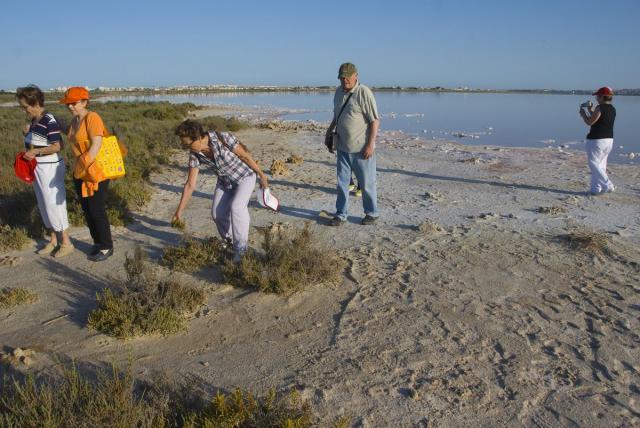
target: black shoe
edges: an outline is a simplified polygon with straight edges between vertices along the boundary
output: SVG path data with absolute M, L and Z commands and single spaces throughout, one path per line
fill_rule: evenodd
M 362 220 L 361 224 L 364 225 L 370 225 L 374 224 L 377 220 L 377 218 L 369 215 L 366 215 Z
M 98 250 L 94 255 L 93 253 L 88 256 L 88 260 L 96 262 L 103 261 L 107 259 L 111 256 L 112 256 L 114 251 L 112 247 L 111 249 L 105 250 Z
M 330 226 L 341 226 L 345 221 L 343 220 L 339 217 L 333 217 L 329 223 Z

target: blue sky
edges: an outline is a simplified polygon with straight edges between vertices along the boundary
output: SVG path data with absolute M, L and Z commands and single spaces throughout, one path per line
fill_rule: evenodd
M 359 67 L 361 81 L 370 85 L 517 88 L 594 88 L 606 84 L 616 88 L 640 87 L 640 0 L 512 0 L 332 1 L 315 2 L 293 1 L 232 1 L 176 0 L 95 2 L 68 0 L 53 2 L 23 0 L 3 2 L 0 17 L 0 88 L 9 89 L 32 82 L 46 88 L 71 85 L 106 86 L 158 86 L 208 83 L 330 85 L 337 84 L 336 73 L 340 62 L 352 61 Z

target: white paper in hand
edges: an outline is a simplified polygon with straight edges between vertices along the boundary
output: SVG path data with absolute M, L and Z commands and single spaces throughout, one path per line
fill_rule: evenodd
M 279 207 L 279 201 L 271 192 L 269 188 L 263 189 L 259 188 L 256 192 L 256 197 L 257 201 L 262 207 L 270 209 L 274 211 L 278 211 Z

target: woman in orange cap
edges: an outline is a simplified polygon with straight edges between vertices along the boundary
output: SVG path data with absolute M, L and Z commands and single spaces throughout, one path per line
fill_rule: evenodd
M 30 124 L 25 131 L 25 152 L 24 159 L 28 161 L 36 158 L 34 189 L 39 210 L 45 227 L 51 231 L 51 241 L 44 247 L 36 252 L 42 255 L 52 255 L 57 258 L 71 254 L 75 250 L 68 234 L 69 227 L 66 203 L 66 194 L 64 181 L 65 173 L 65 166 L 64 161 L 60 154 L 62 139 L 59 124 L 51 113 L 46 112 L 44 106 L 44 94 L 35 84 L 16 89 L 16 97 L 20 106 L 25 112 L 30 120 Z
M 591 102 L 586 103 L 581 105 L 580 114 L 584 122 L 591 127 L 586 142 L 586 146 L 589 166 L 591 173 L 591 178 L 590 195 L 598 195 L 607 192 L 612 192 L 616 189 L 607 174 L 607 160 L 613 146 L 613 128 L 616 115 L 616 108 L 611 104 L 613 96 L 613 90 L 608 87 L 602 87 L 592 94 L 597 98 L 598 105 L 594 108 Z
M 106 132 L 104 124 L 100 116 L 96 113 L 89 110 L 89 91 L 82 87 L 71 87 L 66 92 L 60 103 L 65 104 L 73 116 L 69 129 L 69 138 L 72 143 L 72 151 L 75 157 L 74 176 L 75 185 L 91 236 L 95 244 L 87 259 L 93 261 L 104 261 L 113 254 L 113 246 L 111 232 L 105 204 L 109 185 L 109 180 L 104 177 L 100 168 L 95 161 L 102 144 L 102 139 Z

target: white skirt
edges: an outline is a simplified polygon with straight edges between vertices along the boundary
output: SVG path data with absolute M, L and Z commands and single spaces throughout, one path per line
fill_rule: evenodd
M 34 189 L 39 210 L 44 224 L 46 228 L 51 229 L 57 232 L 61 232 L 69 228 L 67 211 L 65 186 L 64 182 L 65 176 L 65 164 L 63 159 L 56 163 L 38 163 L 35 170 L 35 176 Z

